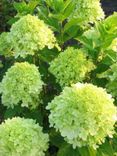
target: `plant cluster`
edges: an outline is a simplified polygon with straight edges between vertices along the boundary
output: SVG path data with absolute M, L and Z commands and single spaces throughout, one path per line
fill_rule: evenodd
M 99 0 L 31 0 L 27 1 L 13 2 L 13 6 L 16 11 L 16 16 L 7 20 L 11 27 L 7 32 L 3 32 L 0 36 L 0 92 L 0 121 L 2 122 L 0 125 L 0 155 L 3 156 L 85 156 L 113 156 L 117 155 L 117 127 L 116 123 L 117 119 L 117 71 L 117 15 L 116 11 L 110 16 L 105 18 L 105 16 Z

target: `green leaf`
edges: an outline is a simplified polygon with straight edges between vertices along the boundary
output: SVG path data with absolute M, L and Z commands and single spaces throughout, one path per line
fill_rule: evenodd
M 63 9 L 64 5 L 64 1 L 62 0 L 55 0 L 57 1 L 54 0 L 53 3 L 54 7 L 57 13 L 58 12 L 59 12 Z
M 91 52 L 93 49 L 93 45 L 92 40 L 91 40 L 84 36 L 80 36 L 76 38 L 76 39 L 82 43 L 85 47 L 86 48 L 90 50 Z
M 106 53 L 106 54 L 104 58 L 101 62 L 102 63 L 109 66 L 113 64 L 113 63 L 117 61 L 117 55 L 114 51 L 110 50 L 104 52 Z
M 64 11 L 72 2 L 72 0 L 66 0 L 64 3 L 64 7 L 62 11 L 63 13 Z
M 70 1 L 72 0 L 69 0 L 63 3 L 63 1 L 59 0 L 58 1 L 54 1 L 50 2 L 49 0 L 49 3 L 47 2 L 48 3 L 50 8 L 54 8 L 55 11 L 52 12 L 52 10 L 49 14 L 49 18 L 50 17 L 57 19 L 57 20 L 62 22 L 63 21 L 67 18 L 68 18 L 72 11 L 73 11 L 75 4 Z
M 39 1 L 37 0 L 30 0 L 28 4 L 27 3 L 23 1 L 24 2 L 14 2 L 13 6 L 14 4 L 14 7 L 18 13 L 17 17 L 18 16 L 27 15 L 28 14 L 32 14 L 35 8 L 39 3 Z
M 64 10 L 63 15 L 63 19 L 61 20 L 64 20 L 69 17 L 73 10 L 74 10 L 74 5 L 75 7 L 74 3 L 70 3 Z
M 40 106 L 39 110 L 35 110 L 29 111 L 31 110 L 25 109 L 23 112 L 23 116 L 26 118 L 31 118 L 35 120 L 42 126 L 43 124 L 43 111 L 41 107 Z
M 77 149 L 73 149 L 71 145 L 65 143 L 65 144 L 62 145 L 57 154 L 57 156 L 80 156 L 80 154 L 78 148 Z
M 80 25 L 80 24 L 83 20 L 79 18 L 75 19 L 73 19 L 69 21 L 67 21 L 69 22 L 65 24 L 64 29 L 64 33 L 68 31 L 68 28 L 69 30 L 72 26 L 76 25 Z
M 114 13 L 114 14 L 105 19 L 105 23 L 104 21 L 105 25 L 107 25 L 109 27 L 113 28 L 112 29 L 117 26 L 117 12 Z
M 64 15 L 62 13 L 54 14 L 50 13 L 49 16 L 49 17 L 57 19 L 58 21 L 62 21 L 64 19 Z
M 15 106 L 17 107 L 13 107 L 15 108 L 13 109 L 10 108 L 6 110 L 4 115 L 4 119 L 11 118 L 15 116 L 21 115 L 20 114 L 23 110 L 24 109 L 19 106 Z
M 57 132 L 53 129 L 52 129 L 49 134 L 50 138 L 50 140 L 51 144 L 59 148 L 65 141 L 64 140 L 58 132 Z
M 28 2 L 28 7 L 31 13 L 32 12 L 33 12 L 35 8 L 39 3 L 39 0 L 30 0 L 29 4 Z
M 18 21 L 20 19 L 16 17 L 13 18 L 12 18 L 7 22 L 10 26 L 11 25 Z
M 49 6 L 50 7 L 53 9 L 54 9 L 54 13 L 58 13 L 63 9 L 64 5 L 64 1 L 62 0 L 55 0 L 57 1 L 53 0 L 47 0 L 46 2 Z
M 48 63 L 52 61 L 52 60 L 58 56 L 59 52 L 55 49 L 50 49 L 52 50 L 46 49 L 45 49 L 41 51 L 38 55 L 41 60 Z
M 27 5 L 26 4 L 24 1 L 19 3 L 18 2 L 14 2 L 14 5 L 13 3 L 14 7 L 18 13 L 21 13 L 25 11 L 23 10 L 25 10 Z
M 87 148 L 88 147 L 81 147 L 83 148 L 79 148 L 79 150 L 80 156 L 89 156 L 89 152 Z
M 96 156 L 97 151 L 92 148 L 88 147 L 81 147 L 83 148 L 79 148 L 80 156 Z
M 102 154 L 102 156 L 114 156 L 114 152 L 111 144 L 109 141 L 106 141 L 105 143 L 101 145 L 101 146 L 98 150 L 98 152 Z M 99 154 L 97 155 L 99 156 Z
M 80 29 L 81 28 L 75 25 L 74 25 L 71 27 L 70 28 L 67 32 L 67 35 L 68 33 L 71 38 L 76 38 L 76 36 L 77 36 L 81 33 Z M 73 32 L 73 30 L 74 30 L 74 31 Z

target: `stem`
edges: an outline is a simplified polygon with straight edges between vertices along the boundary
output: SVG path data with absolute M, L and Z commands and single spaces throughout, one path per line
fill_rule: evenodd
M 33 57 L 33 64 L 37 65 L 38 67 L 39 62 L 39 58 L 36 52 Z
M 60 42 L 61 46 L 60 44 L 61 48 L 62 50 L 63 48 L 63 43 L 64 45 L 63 38 L 63 24 L 61 20 L 60 25 Z
M 33 59 L 33 64 L 37 65 L 36 64 L 36 59 L 34 54 Z
M 92 149 L 94 148 L 88 147 L 88 149 L 90 156 L 96 156 L 96 152 L 97 154 L 96 150 Z

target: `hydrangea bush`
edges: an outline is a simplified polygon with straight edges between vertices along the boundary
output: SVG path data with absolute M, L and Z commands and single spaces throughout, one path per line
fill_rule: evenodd
M 50 111 L 49 119 L 50 123 L 50 126 L 54 127 L 55 129 L 60 131 L 61 134 L 65 139 L 68 143 L 72 144 L 74 148 L 78 147 L 87 146 L 87 145 L 92 147 L 95 148 L 100 144 L 104 142 L 105 138 L 107 135 L 112 136 L 114 131 L 114 127 L 116 115 L 116 109 L 113 103 L 113 99 L 112 99 L 111 95 L 107 94 L 105 90 L 101 88 L 99 88 L 91 84 L 83 84 L 79 83 L 77 84 L 76 84 L 71 87 L 65 87 L 63 91 L 60 95 L 56 97 L 51 101 L 47 107 Z
M 116 74 L 117 68 L 117 12 L 108 17 L 105 16 L 99 0 L 25 0 L 19 1 L 12 1 L 13 6 L 16 11 L 16 16 L 9 19 L 8 23 L 5 27 L 6 32 L 1 33 L 0 38 L 0 125 L 0 156 L 86 156 L 117 156 L 117 107 L 117 84 L 116 86 L 117 78 Z M 43 134 L 42 129 L 46 134 Z
M 48 135 L 43 133 L 42 131 L 42 127 L 39 126 L 34 120 L 30 119 L 26 119 L 18 117 L 13 117 L 15 118 L 5 120 L 0 126 L 0 155 L 3 156 L 44 156 L 46 151 L 48 147 L 48 143 L 49 139 Z
M 70 85 L 77 82 L 82 82 L 91 71 L 92 70 L 94 69 L 94 65 L 92 61 L 93 60 L 87 59 L 87 58 L 86 54 L 80 49 L 76 49 L 72 47 L 68 47 L 64 52 L 60 53 L 58 57 L 50 63 L 50 66 L 49 71 L 55 76 L 57 81 L 61 86 L 62 87 L 67 86 L 65 85 Z
M 40 50 L 45 49 L 43 48 L 47 47 L 50 49 L 57 47 L 58 49 L 58 46 L 56 42 L 56 40 L 53 33 L 43 21 L 38 19 L 36 16 L 32 16 L 28 14 L 29 15 L 27 15 L 23 17 L 15 23 L 12 26 L 9 34 L 8 39 L 11 44 L 14 51 L 14 56 L 16 57 L 20 56 L 24 58 L 28 55 L 33 55 Z
M 8 70 L 3 78 L 3 79 L 0 85 L 1 89 L 2 97 L 2 101 L 3 105 L 8 107 L 14 108 L 15 105 L 21 104 L 22 107 L 28 107 L 32 109 L 34 109 L 40 104 L 41 100 L 39 97 L 41 90 L 42 92 L 42 87 L 43 83 L 41 79 L 41 77 L 37 67 L 35 65 L 27 63 L 28 62 L 24 62 L 20 63 L 16 63 L 10 68 Z

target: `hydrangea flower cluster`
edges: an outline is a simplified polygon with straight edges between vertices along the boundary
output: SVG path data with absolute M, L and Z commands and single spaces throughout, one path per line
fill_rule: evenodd
M 62 87 L 69 85 L 70 85 L 77 82 L 81 82 L 85 79 L 87 74 L 92 70 L 94 69 L 94 65 L 91 60 L 88 60 L 86 54 L 80 49 L 75 49 L 72 47 L 68 47 L 64 52 L 60 53 L 58 57 L 54 60 L 51 62 L 49 70 L 56 78 L 56 80 L 60 85 Z
M 9 33 L 4 32 L 4 34 L 3 32 L 0 36 L 0 55 L 3 55 L 8 56 L 12 55 L 11 49 L 11 45 L 8 41 L 7 36 L 8 38 Z
M 23 17 L 22 18 L 12 25 L 9 35 L 8 39 L 12 46 L 14 51 L 14 55 L 17 59 L 18 56 L 20 56 L 24 58 L 28 55 L 34 55 L 34 53 L 38 51 L 43 49 L 43 48 L 47 47 L 50 49 L 55 48 L 53 47 L 58 47 L 56 40 L 53 33 L 43 21 L 38 19 L 37 17 L 31 15 L 27 15 Z
M 94 0 L 96 1 L 92 0 L 74 0 L 75 6 L 75 8 L 72 14 L 71 13 L 70 19 L 75 18 L 79 18 L 83 19 L 84 23 L 83 21 L 84 24 L 93 23 L 97 21 L 98 20 L 100 20 L 104 18 L 105 16 L 103 11 L 101 7 L 100 0 Z
M 113 103 L 113 99 L 112 99 L 110 94 L 107 94 L 105 90 L 102 88 L 100 88 L 91 84 L 84 84 L 78 83 L 69 87 L 65 87 L 63 91 L 60 95 L 56 97 L 51 101 L 47 107 L 48 110 L 50 110 L 49 120 L 51 127 L 53 127 L 57 130 L 59 130 L 61 134 L 64 138 L 69 144 L 72 144 L 73 148 L 78 147 L 87 146 L 87 145 L 94 148 L 97 148 L 99 144 L 100 144 L 105 141 L 104 140 L 106 136 L 112 136 L 114 132 L 114 126 L 116 118 L 116 112 L 117 114 L 116 108 Z
M 41 79 L 40 72 L 39 74 L 38 69 L 35 65 L 27 63 L 28 62 L 23 62 L 21 63 L 16 63 L 10 68 L 8 70 L 3 78 L 3 79 L 0 85 L 1 88 L 0 91 L 2 94 L 2 102 L 4 106 L 10 107 L 12 108 L 17 105 L 21 103 L 21 106 L 24 107 L 28 107 L 32 109 L 34 109 L 38 106 L 41 101 L 39 98 L 39 95 L 42 90 L 42 87 L 43 83 Z
M 14 117 L 16 118 L 8 119 L 3 123 L 0 126 L 0 155 L 3 156 L 42 156 L 46 155 L 43 153 L 47 150 L 48 146 L 48 143 L 49 139 L 47 134 L 45 134 L 42 132 L 42 128 L 37 124 L 36 124 L 34 120 L 30 119 L 26 119 L 18 117 Z

